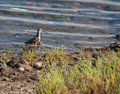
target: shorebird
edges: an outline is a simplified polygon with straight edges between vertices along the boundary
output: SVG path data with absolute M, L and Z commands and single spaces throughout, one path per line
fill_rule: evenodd
M 24 43 L 26 44 L 30 44 L 36 46 L 36 45 L 40 45 L 41 44 L 40 37 L 40 33 L 43 31 L 41 30 L 43 29 L 39 28 L 36 36 L 29 40 Z

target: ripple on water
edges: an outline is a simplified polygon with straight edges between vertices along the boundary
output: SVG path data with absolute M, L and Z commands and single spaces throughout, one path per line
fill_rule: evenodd
M 82 47 L 80 46 L 89 47 L 103 47 L 105 42 L 109 43 L 113 43 L 117 41 L 115 38 L 115 34 L 120 34 L 120 11 L 119 13 L 120 7 L 120 1 L 118 0 L 113 1 L 111 0 L 54 0 L 50 2 L 49 0 L 40 1 L 36 0 L 32 1 L 26 0 L 20 1 L 22 0 L 16 0 L 18 1 L 12 0 L 6 0 L 2 1 L 2 0 L 0 2 L 0 50 L 3 46 L 7 46 L 6 47 L 11 45 L 12 47 L 16 46 L 17 47 L 24 46 L 24 41 L 25 41 L 36 35 L 36 30 L 40 27 L 48 33 L 46 34 L 42 33 L 41 35 L 43 44 L 42 43 L 41 47 L 51 48 L 55 48 L 74 49 Z

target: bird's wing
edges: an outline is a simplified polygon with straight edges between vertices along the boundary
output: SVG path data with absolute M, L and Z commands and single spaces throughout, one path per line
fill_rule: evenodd
M 27 44 L 34 44 L 40 40 L 36 37 L 35 37 L 31 39 L 24 43 Z

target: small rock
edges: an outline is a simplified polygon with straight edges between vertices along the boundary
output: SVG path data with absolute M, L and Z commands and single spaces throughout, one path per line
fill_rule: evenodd
M 22 90 L 23 92 L 24 88 L 19 88 L 21 92 Z
M 14 68 L 17 68 L 21 67 L 21 64 L 18 63 L 14 65 Z
M 17 63 L 18 63 L 17 60 L 16 61 L 13 57 L 12 60 L 8 62 L 7 61 L 7 65 L 13 68 L 14 68 Z
M 7 62 L 7 65 L 11 67 L 15 66 L 14 65 L 14 61 L 10 60 L 12 61 Z
M 24 67 L 20 67 L 17 69 L 21 72 L 24 72 L 25 71 Z
M 7 68 L 7 67 L 6 63 L 2 60 L 0 60 L 0 71 L 1 71 Z
M 116 39 L 119 40 L 120 40 L 120 35 L 116 35 Z
M 4 77 L 3 80 L 4 81 L 8 81 L 11 80 L 7 77 Z
M 42 69 L 42 62 L 38 62 L 34 63 L 33 67 L 38 69 Z
M 31 71 L 32 69 L 33 68 L 29 65 L 20 65 L 25 68 L 24 69 L 27 71 Z
M 24 68 L 24 72 L 26 70 L 27 71 L 31 71 L 32 69 L 32 67 L 30 65 L 22 64 L 19 63 L 14 66 L 14 67 L 19 69 L 17 70 L 20 70 Z

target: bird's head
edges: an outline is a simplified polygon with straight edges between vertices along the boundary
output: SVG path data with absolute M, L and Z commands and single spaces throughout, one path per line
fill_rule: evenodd
M 38 31 L 38 33 L 42 33 L 41 32 L 48 34 L 46 31 L 41 28 L 39 28 Z
M 42 28 L 39 28 L 38 31 L 41 32 L 42 32 Z

